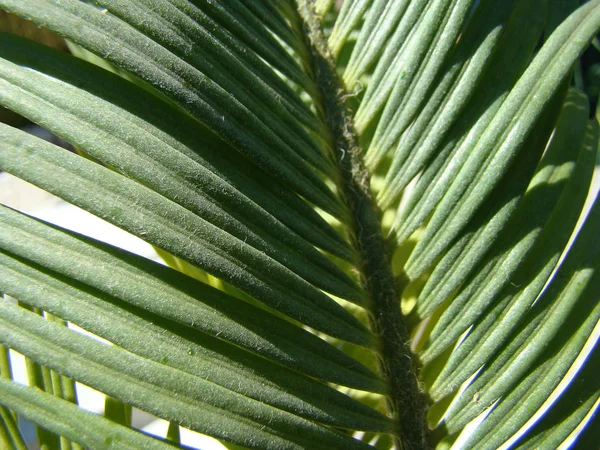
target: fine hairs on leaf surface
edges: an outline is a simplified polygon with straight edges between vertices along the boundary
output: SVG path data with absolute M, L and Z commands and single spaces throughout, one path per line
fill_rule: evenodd
M 597 343 L 600 335 L 600 207 L 597 197 L 600 130 L 595 72 L 599 64 L 600 0 L 343 0 L 0 0 L 0 95 L 0 106 L 11 112 L 10 121 L 0 118 L 0 170 L 30 183 L 152 244 L 164 265 L 39 219 L 0 203 L 0 449 L 27 449 L 23 420 L 35 425 L 37 445 L 43 449 L 189 448 L 179 428 L 207 435 L 231 449 L 524 449 L 585 448 L 600 404 Z M 132 426 L 132 407 L 168 422 L 168 433 L 156 437 Z M 106 395 L 105 414 L 91 414 L 78 405 L 77 388 L 88 386 Z M 70 143 L 74 153 L 15 127 L 28 120 Z M 28 386 L 17 383 L 13 364 L 24 355 Z

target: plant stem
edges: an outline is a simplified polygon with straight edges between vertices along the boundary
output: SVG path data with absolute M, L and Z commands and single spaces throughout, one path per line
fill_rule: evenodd
M 321 27 L 321 23 L 310 0 L 297 0 L 307 47 L 311 56 L 310 70 L 320 90 L 319 108 L 330 131 L 330 139 L 340 171 L 341 193 L 352 215 L 352 223 L 347 225 L 359 255 L 359 268 L 371 315 L 370 325 L 379 342 L 380 372 L 389 385 L 388 408 L 391 416 L 397 420 L 396 447 L 400 449 L 432 449 L 429 438 L 429 431 L 425 416 L 427 408 L 425 397 L 420 390 L 415 361 L 409 345 L 409 331 L 400 310 L 399 300 L 400 296 L 391 268 L 391 252 L 383 235 L 380 218 L 381 214 L 373 198 L 370 187 L 370 176 L 365 167 L 362 154 L 352 123 L 351 116 L 343 97 L 345 90 L 337 74 Z

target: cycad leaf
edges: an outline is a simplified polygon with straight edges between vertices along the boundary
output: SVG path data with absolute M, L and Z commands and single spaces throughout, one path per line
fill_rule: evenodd
M 192 126 L 185 127 L 180 121 L 177 127 L 159 127 L 151 122 L 150 117 L 166 114 L 165 105 L 159 105 L 146 95 L 143 115 L 130 113 L 135 107 L 133 101 L 121 100 L 118 107 L 113 105 L 118 97 L 127 95 L 139 105 L 144 97 L 143 93 L 111 75 L 85 64 L 74 64 L 72 58 L 64 59 L 64 71 L 56 69 L 57 55 L 38 46 L 31 48 L 26 41 L 12 39 L 10 35 L 3 35 L 6 47 L 1 74 L 6 95 L 2 100 L 3 104 L 34 120 L 69 141 L 90 156 L 129 177 L 137 180 L 282 263 L 320 287 L 342 297 L 357 301 L 359 295 L 351 280 L 326 258 L 263 210 L 239 190 L 245 180 L 232 163 L 224 164 L 208 146 L 219 146 L 218 142 L 205 140 L 201 148 L 197 142 L 193 146 L 189 136 L 197 133 Z M 341 256 L 350 253 L 341 246 L 326 245 Z M 224 174 L 215 174 L 211 160 L 222 166 Z M 321 223 L 322 234 L 335 235 L 325 224 Z M 311 259 L 321 270 L 306 270 Z M 226 179 L 233 176 L 238 188 Z M 98 83 L 111 89 L 94 88 Z M 303 221 L 297 213 L 293 218 L 299 222 Z M 68 73 L 77 72 L 76 79 Z M 22 60 L 18 55 L 29 55 Z M 95 89 L 98 95 L 89 95 Z
M 569 73 L 575 61 L 583 52 L 600 27 L 600 6 L 593 2 L 581 7 L 559 27 L 545 44 L 508 96 L 485 131 L 480 137 L 471 155 L 447 191 L 428 224 L 425 231 L 405 267 L 410 278 L 415 278 L 422 274 L 456 237 L 473 216 L 511 164 L 539 118 Z
M 391 426 L 385 417 L 333 389 L 322 384 L 242 351 L 236 348 L 192 330 L 141 310 L 120 308 L 118 299 L 93 292 L 96 296 L 85 292 L 86 286 L 78 286 L 73 280 L 69 284 L 37 270 L 8 255 L 0 254 L 1 267 L 0 272 L 5 279 L 2 284 L 4 289 L 19 300 L 45 310 L 93 333 L 132 353 L 190 374 L 237 393 L 310 420 L 342 428 L 390 431 Z
M 3 253 L 0 257 L 2 266 L 3 288 L 22 301 L 39 307 L 70 321 L 132 353 L 207 381 L 211 385 L 217 385 L 244 396 L 309 419 L 338 427 L 359 429 L 365 427 L 378 431 L 390 429 L 387 420 L 376 412 L 317 382 L 255 357 L 201 333 L 193 333 L 189 327 L 179 325 L 139 309 L 119 307 L 119 299 L 91 291 L 89 287 L 72 282 L 70 287 L 64 280 L 42 272 L 32 264 L 28 266 L 18 259 Z M 178 303 L 173 302 L 172 307 L 177 307 Z
M 445 420 L 450 432 L 460 429 L 500 398 L 501 400 L 471 439 L 497 439 L 496 443 L 505 440 L 522 426 L 543 403 L 565 375 L 588 340 L 592 340 L 591 345 L 587 345 L 589 353 L 598 337 L 591 334 L 600 317 L 600 307 L 597 301 L 599 257 L 599 242 L 596 236 L 600 212 L 596 201 L 573 247 L 548 288 L 520 322 L 507 344 L 484 369 L 450 409 Z M 531 396 L 532 408 L 520 408 L 518 412 L 514 409 L 524 396 Z M 487 434 L 497 427 L 498 433 Z
M 6 252 L 6 264 L 32 264 L 33 273 L 42 278 L 55 277 L 85 284 L 77 290 L 91 290 L 101 297 L 100 293 L 137 310 L 143 310 L 152 315 L 224 340 L 271 360 L 321 379 L 366 390 L 381 391 L 381 384 L 372 373 L 336 349 L 302 329 L 246 303 L 163 266 L 112 247 L 54 228 L 2 207 L 1 221 L 3 225 L 2 251 Z M 9 293 L 28 285 L 14 282 L 4 290 Z M 41 301 L 32 296 L 30 302 Z M 35 252 L 28 244 L 35 243 Z M 17 274 L 20 270 L 7 268 Z M 56 258 L 60 253 L 66 258 Z M 159 302 L 154 299 L 166 299 Z
M 301 448 L 307 446 L 315 448 L 362 448 L 366 447 L 349 437 L 316 425 L 292 415 L 239 395 L 168 366 L 145 359 L 114 346 L 108 346 L 85 336 L 49 322 L 39 316 L 6 302 L 1 302 L 0 307 L 2 314 L 0 318 L 0 336 L 5 345 L 27 355 L 38 363 L 59 371 L 68 376 L 159 416 L 201 432 L 240 444 L 256 448 Z M 264 423 L 268 416 L 268 425 Z
M 401 22 L 405 13 L 410 16 L 424 7 L 425 2 L 413 2 L 377 0 L 371 5 L 367 2 L 358 2 L 354 1 L 344 2 L 344 4 L 353 5 L 352 9 L 353 17 L 356 10 L 370 6 L 366 15 L 364 24 L 362 26 L 343 77 L 347 86 L 351 89 L 371 65 L 375 63 L 378 57 L 387 47 L 387 41 L 394 30 L 406 29 L 406 21 Z M 357 24 L 356 18 L 352 21 L 348 20 L 340 28 L 344 31 L 344 35 L 348 35 Z M 329 42 L 335 55 L 335 48 L 336 28 L 334 28 Z M 335 26 L 342 20 L 343 11 L 341 11 Z
M 16 175 L 88 210 L 180 258 L 209 271 L 283 312 L 313 327 L 359 344 L 369 344 L 370 338 L 363 325 L 330 298 L 265 256 L 242 241 L 234 238 L 180 206 L 144 186 L 85 159 L 70 154 L 59 148 L 4 125 L 0 130 L 6 147 L 0 157 L 0 166 L 5 170 Z
M 311 125 L 321 132 L 317 119 L 302 102 L 293 90 L 252 52 L 235 38 L 222 30 L 215 21 L 193 4 L 185 0 L 161 0 L 150 2 L 135 2 L 128 4 L 111 0 L 98 0 L 91 2 L 130 25 L 203 73 L 208 74 L 236 99 L 245 100 L 241 102 L 258 115 L 268 107 L 283 106 L 283 111 L 291 114 L 286 119 L 297 119 L 284 124 L 291 130 L 297 133 L 296 140 L 305 141 L 307 146 L 302 154 L 306 160 L 315 163 L 326 163 L 320 156 L 320 151 L 302 130 L 298 123 Z M 269 121 L 274 120 L 272 114 L 264 114 L 263 119 Z M 252 93 L 261 101 L 252 100 Z M 283 124 L 271 123 L 276 128 Z M 301 69 L 296 64 L 296 68 L 299 73 Z
M 490 103 L 497 103 L 496 93 L 512 79 L 510 72 L 514 73 L 520 69 L 520 60 L 529 58 L 541 34 L 545 21 L 545 2 L 530 0 L 519 1 L 515 6 L 512 1 L 498 2 L 489 0 L 481 3 L 470 20 L 432 93 L 417 116 L 403 135 L 393 153 L 392 165 L 386 175 L 388 182 L 393 182 L 395 190 L 404 189 L 434 155 L 441 145 L 453 142 L 455 136 L 449 137 L 448 133 L 459 119 L 470 126 L 480 117 L 482 104 L 486 109 L 486 113 L 490 115 Z M 372 166 L 377 163 L 386 155 L 387 147 L 372 147 L 367 159 Z M 398 236 L 401 242 L 406 235 L 407 218 L 398 216 L 396 224 L 403 229 L 403 236 Z M 512 63 L 506 67 L 507 49 Z M 428 214 L 422 208 L 418 208 L 419 214 Z M 478 92 L 486 92 L 485 96 L 478 97 Z M 436 157 L 438 164 L 442 154 Z M 457 134 L 462 134 L 466 131 L 462 129 Z M 526 32 L 522 31 L 526 21 Z M 503 80 L 498 86 L 498 79 Z
M 553 139 L 525 195 L 514 211 L 510 221 L 494 243 L 494 235 L 486 236 L 486 230 L 478 230 L 476 235 L 465 235 L 467 246 L 460 240 L 462 251 L 451 268 L 442 276 L 437 276 L 437 270 L 444 262 L 444 258 L 428 281 L 419 299 L 419 306 L 425 317 L 463 283 L 431 332 L 429 345 L 422 355 L 424 361 L 429 362 L 449 346 L 494 303 L 497 298 L 507 302 L 508 292 L 516 293 L 531 290 L 529 296 L 538 294 L 530 284 L 533 277 L 539 291 L 549 276 L 549 272 L 564 249 L 583 207 L 593 172 L 598 144 L 598 127 L 596 122 L 591 122 L 587 130 L 578 124 L 585 124 L 588 110 L 585 100 L 580 94 L 574 94 L 564 108 Z M 481 269 L 469 277 L 474 260 Z M 477 247 L 477 242 L 480 238 L 489 244 Z M 496 337 L 490 341 L 499 346 L 502 342 Z M 510 309 L 513 317 L 517 310 L 513 304 Z M 462 368 L 468 366 L 467 362 L 460 358 Z M 493 221 L 488 221 L 486 228 L 493 226 Z M 484 360 L 474 358 L 480 365 Z M 579 105 L 572 103 L 579 98 Z M 534 246 L 538 247 L 538 253 L 534 252 Z M 543 248 L 545 257 L 539 254 Z M 438 290 L 435 285 L 444 285 Z M 477 344 L 474 348 L 482 349 Z
M 572 445 L 578 434 L 578 429 L 586 427 L 590 428 L 594 426 L 593 417 L 598 414 L 598 408 L 600 404 L 600 389 L 594 381 L 600 368 L 600 354 L 597 347 L 592 352 L 589 357 L 576 380 L 571 383 L 551 409 L 540 420 L 530 434 L 518 441 L 515 448 L 521 449 L 530 448 L 558 448 L 562 444 L 567 446 Z
M 385 59 L 385 53 L 375 72 L 356 115 L 357 129 L 362 132 L 382 108 L 381 115 L 368 150 L 371 154 L 375 153 L 375 160 L 379 161 L 397 142 L 402 133 L 408 128 L 418 111 L 422 108 L 428 93 L 441 71 L 448 56 L 452 51 L 473 6 L 474 1 L 439 0 L 428 3 L 417 23 L 406 40 L 393 53 L 389 47 L 385 52 L 394 54 L 390 69 L 382 64 Z
M 315 142 L 304 132 L 287 130 L 287 120 L 296 123 L 295 115 L 280 104 L 273 94 L 265 93 L 264 101 L 271 101 L 277 116 L 267 110 L 257 98 L 246 89 L 264 91 L 256 80 L 251 86 L 243 89 L 230 80 L 232 70 L 221 66 L 214 58 L 231 59 L 227 51 L 222 49 L 213 34 L 206 37 L 211 41 L 205 49 L 207 53 L 197 54 L 200 48 L 196 42 L 188 42 L 176 33 L 167 42 L 153 40 L 163 20 L 178 20 L 181 13 L 169 10 L 166 18 L 156 18 L 156 22 L 148 24 L 149 30 L 143 30 L 144 23 L 130 24 L 100 8 L 75 0 L 57 3 L 53 1 L 21 1 L 3 0 L 0 5 L 3 9 L 36 22 L 67 38 L 154 86 L 165 96 L 254 159 L 256 163 L 291 186 L 304 196 L 327 211 L 339 217 L 345 217 L 345 210 L 317 174 L 303 158 L 311 155 L 323 163 L 325 157 Z M 152 15 L 152 6 L 148 5 L 135 9 Z M 318 166 L 333 176 L 330 162 Z M 210 77 L 223 78 L 223 86 Z M 197 66 L 201 63 L 206 63 L 205 73 Z M 115 2 L 109 6 L 118 8 L 122 2 Z M 273 121 L 277 123 L 266 123 L 262 120 Z
M 548 173 L 544 169 L 574 162 L 577 158 L 584 132 L 580 129 L 577 137 L 581 138 L 573 150 L 561 148 L 552 152 L 546 152 L 541 162 L 539 160 L 546 146 L 556 119 L 556 111 L 560 110 L 562 96 L 553 107 L 548 108 L 547 112 L 526 143 L 528 151 L 519 156 L 515 162 L 506 183 L 493 192 L 488 200 L 458 239 L 441 259 L 433 270 L 419 297 L 419 310 L 424 317 L 429 314 L 463 284 L 474 267 L 487 265 L 483 259 L 486 254 L 495 254 L 493 245 L 500 236 L 510 232 L 504 230 L 510 223 L 512 235 L 522 234 L 522 223 L 511 224 L 510 221 L 517 222 L 515 215 L 523 216 L 535 212 L 537 190 L 533 188 L 544 179 L 530 182 L 538 165 L 537 173 Z M 546 208 L 541 214 L 549 214 L 562 186 L 557 186 L 556 190 L 549 193 L 548 202 L 542 203 Z M 593 164 L 585 166 L 592 171 Z M 498 249 L 507 248 L 496 244 Z M 583 117 L 584 125 L 587 118 Z
M 33 422 L 42 424 L 46 428 L 55 433 L 66 437 L 73 441 L 92 448 L 109 448 L 114 445 L 126 449 L 137 449 L 142 448 L 162 450 L 172 449 L 175 447 L 115 423 L 98 415 L 83 411 L 76 406 L 47 393 L 19 385 L 9 380 L 0 377 L 0 393 L 2 401 L 21 416 Z
M 63 442 L 81 432 L 80 443 L 95 448 L 119 446 L 122 441 L 102 442 L 96 437 L 112 424 L 76 412 L 73 424 L 52 411 L 68 402 L 35 391 L 55 392 L 51 376 L 72 378 L 110 395 L 105 416 L 114 420 L 132 405 L 170 421 L 168 440 L 181 425 L 218 438 L 233 448 L 429 448 L 429 444 L 485 449 L 570 442 L 597 407 L 598 389 L 581 379 L 594 371 L 590 356 L 597 345 L 599 248 L 594 233 L 600 219 L 597 202 L 570 249 L 569 244 L 589 186 L 599 139 L 598 120 L 590 120 L 586 95 L 569 86 L 573 66 L 578 88 L 584 80 L 577 61 L 600 28 L 600 0 L 587 2 L 565 19 L 573 4 L 558 8 L 552 0 L 345 0 L 261 0 L 0 0 L 0 7 L 70 39 L 83 58 L 115 73 L 15 37 L 0 34 L 0 103 L 72 143 L 86 159 L 1 124 L 0 167 L 150 242 L 175 270 L 0 206 L 0 289 L 19 302 L 0 301 L 0 346 L 20 351 L 48 379 L 25 390 L 0 383 L 0 443 L 20 443 L 10 418 L 18 411 L 37 423 L 40 444 Z M 64 326 L 66 320 L 103 339 L 99 341 Z M 122 426 L 114 424 L 115 439 L 126 439 Z
M 534 0 L 524 0 L 515 8 L 506 25 L 502 21 L 502 14 L 507 2 L 494 2 L 495 10 L 483 16 L 498 19 L 500 23 L 492 32 L 484 34 L 485 40 L 464 68 L 443 108 L 440 112 L 440 100 L 446 99 L 447 80 L 451 82 L 457 69 L 449 69 L 447 73 L 425 108 L 402 139 L 397 150 L 401 154 L 410 151 L 409 159 L 397 168 L 397 174 L 391 169 L 387 178 L 392 180 L 397 189 L 402 190 L 415 174 L 415 170 L 424 169 L 414 189 L 409 193 L 397 215 L 394 228 L 398 243 L 404 242 L 431 214 L 442 199 L 449 185 L 458 174 L 471 152 L 479 136 L 489 124 L 529 61 L 541 34 L 544 23 L 543 17 L 539 15 L 542 4 Z M 469 55 L 468 40 L 460 41 L 457 51 L 457 58 L 465 51 Z M 464 89 L 463 83 L 469 85 L 473 83 L 472 90 Z M 484 22 L 480 31 L 487 29 Z M 475 39 L 482 38 L 476 32 Z M 470 25 L 466 32 L 472 30 Z

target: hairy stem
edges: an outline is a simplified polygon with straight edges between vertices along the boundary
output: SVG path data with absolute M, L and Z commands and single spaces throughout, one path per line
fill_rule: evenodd
M 364 165 L 362 154 L 343 95 L 345 91 L 337 74 L 322 31 L 320 19 L 316 14 L 311 0 L 298 0 L 298 6 L 307 47 L 311 57 L 310 70 L 320 90 L 320 108 L 330 132 L 331 142 L 340 171 L 342 195 L 352 215 L 352 223 L 348 224 L 349 230 L 360 257 L 359 267 L 370 310 L 370 325 L 379 342 L 380 372 L 389 384 L 388 409 L 393 418 L 397 419 L 396 447 L 400 449 L 427 449 L 432 447 L 429 441 L 429 430 L 425 419 L 426 401 L 419 387 L 415 361 L 409 345 L 409 332 L 399 307 L 399 292 L 391 269 L 389 248 L 382 232 L 380 212 L 375 203 L 370 188 L 370 176 Z

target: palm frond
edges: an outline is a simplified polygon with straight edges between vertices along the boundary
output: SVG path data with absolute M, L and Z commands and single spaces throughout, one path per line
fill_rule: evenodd
M 85 413 L 61 386 L 79 382 L 113 397 L 117 407 L 132 406 L 227 443 L 250 448 L 479 448 L 483 449 L 555 446 L 575 440 L 598 407 L 599 390 L 590 380 L 597 365 L 599 265 L 597 193 L 592 193 L 589 213 L 582 214 L 594 173 L 600 137 L 598 118 L 590 118 L 591 102 L 581 85 L 571 86 L 572 71 L 600 29 L 600 0 L 557 9 L 549 1 L 345 0 L 338 12 L 331 1 L 92 0 L 0 0 L 0 8 L 68 39 L 86 61 L 7 33 L 0 33 L 0 103 L 74 145 L 80 156 L 1 123 L 0 169 L 24 179 L 150 243 L 178 271 L 0 205 L 0 305 L 0 444 L 23 448 L 16 414 L 40 426 L 40 442 L 53 447 L 181 448 L 179 442 L 151 438 L 131 428 L 126 419 Z M 13 382 L 7 347 L 28 357 L 32 388 Z M 73 323 L 101 340 L 69 328 Z M 218 278 L 220 289 L 204 282 Z

